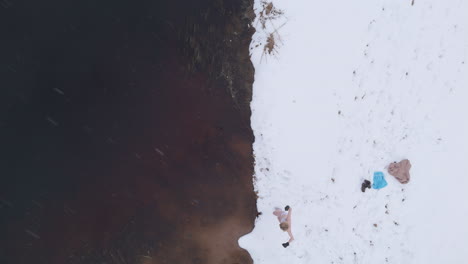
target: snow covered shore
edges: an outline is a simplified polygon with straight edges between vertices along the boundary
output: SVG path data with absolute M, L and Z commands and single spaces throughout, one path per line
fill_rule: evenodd
M 256 162 L 255 171 L 256 189 L 259 195 L 258 210 L 262 213 L 253 232 L 241 238 L 239 244 L 248 250 L 256 264 L 309 263 L 466 263 L 468 240 L 468 173 L 465 168 L 468 161 L 468 18 L 468 1 L 452 0 L 403 1 L 375 0 L 342 1 L 274 0 L 274 6 L 284 11 L 283 15 L 266 21 L 264 29 L 260 20 L 255 23 L 257 31 L 252 42 L 252 60 L 256 69 L 252 104 L 252 125 L 255 135 L 254 151 Z M 277 219 L 272 215 L 273 207 L 287 204 L 294 208 L 292 231 L 296 239 L 286 250 L 280 245 L 287 240 L 287 235 L 279 229 Z M 408 157 L 413 165 L 409 184 L 402 185 L 386 172 L 385 165 Z M 361 192 L 360 185 L 365 178 L 371 180 L 373 171 L 384 171 L 388 185 L 385 189 Z M 269 36 L 275 36 L 275 47 L 271 54 L 263 48 Z M 259 0 L 255 4 L 257 14 L 265 8 Z

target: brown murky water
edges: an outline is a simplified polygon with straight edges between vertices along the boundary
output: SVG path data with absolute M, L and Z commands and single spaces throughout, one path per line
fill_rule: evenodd
M 252 263 L 249 254 L 237 246 L 237 239 L 251 230 L 257 210 L 252 182 L 253 168 L 252 144 L 253 136 L 250 126 L 250 103 L 253 71 L 248 52 L 252 29 L 248 26 L 252 18 L 251 7 L 253 1 L 173 1 L 169 3 L 143 1 L 138 4 L 52 1 L 48 3 L 32 1 L 16 2 L 4 8 L 1 29 L 6 40 L 2 45 L 2 87 L 0 126 L 0 174 L 0 263 Z

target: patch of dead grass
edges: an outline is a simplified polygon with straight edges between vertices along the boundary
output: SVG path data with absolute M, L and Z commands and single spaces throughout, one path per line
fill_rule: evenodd
M 283 15 L 284 15 L 284 11 L 275 7 L 273 3 L 273 2 L 262 1 L 261 3 L 262 7 L 262 11 L 260 11 L 259 16 L 259 20 L 261 24 L 263 29 L 266 29 L 266 23 L 269 21 L 275 20 L 279 18 Z
M 283 23 L 279 28 L 275 25 L 274 21 L 280 18 L 284 17 L 284 11 L 278 8 L 276 8 L 272 1 L 261 0 L 261 4 L 262 8 L 258 15 L 259 19 L 258 21 L 261 25 L 262 30 L 266 33 L 265 45 L 264 43 L 261 61 L 265 55 L 276 55 L 278 48 L 281 43 L 281 38 L 278 31 L 285 23 Z M 267 31 L 267 23 L 271 24 Z
M 269 53 L 267 54 L 271 55 L 273 51 L 274 51 L 276 46 L 275 37 L 273 33 L 270 33 L 267 39 L 266 43 L 264 47 L 264 53 Z

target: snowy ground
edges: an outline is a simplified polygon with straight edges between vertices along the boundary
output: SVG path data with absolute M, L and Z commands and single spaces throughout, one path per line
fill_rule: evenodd
M 256 70 L 252 106 L 252 125 L 256 138 L 254 143 L 256 188 L 259 194 L 258 208 L 262 213 L 253 232 L 240 239 L 239 244 L 250 252 L 256 264 L 349 263 L 468 263 L 468 173 L 466 167 L 468 160 L 468 0 L 415 0 L 414 5 L 408 0 L 358 0 L 354 1 L 274 0 L 275 6 L 283 10 L 285 15 L 267 22 L 264 30 L 259 22 L 255 23 L 257 31 L 252 42 L 252 60 Z M 292 230 L 296 239 L 286 250 L 280 245 L 287 240 L 287 234 L 279 229 L 277 219 L 272 215 L 273 207 L 287 204 L 294 208 Z M 385 165 L 408 157 L 412 164 L 410 184 L 402 185 L 386 172 Z M 385 189 L 360 192 L 362 179 L 371 179 L 373 171 L 383 171 L 389 184 Z M 277 53 L 272 56 L 262 52 L 267 36 L 276 29 Z M 256 0 L 257 14 L 262 8 L 260 1 Z

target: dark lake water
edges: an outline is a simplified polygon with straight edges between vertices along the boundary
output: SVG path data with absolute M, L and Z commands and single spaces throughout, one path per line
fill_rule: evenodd
M 248 48 L 253 30 L 249 25 L 253 18 L 251 1 L 146 1 L 0 0 L 0 263 L 250 263 L 251 259 L 247 252 L 237 247 L 237 238 L 251 230 L 257 211 L 252 182 L 253 168 L 252 146 L 253 136 L 250 126 L 250 103 L 253 74 Z

